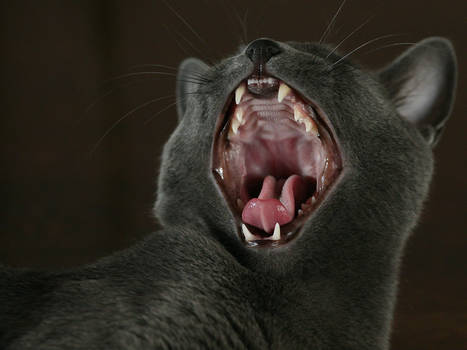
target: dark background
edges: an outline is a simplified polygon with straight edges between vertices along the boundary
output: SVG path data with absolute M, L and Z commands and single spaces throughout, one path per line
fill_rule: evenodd
M 175 126 L 174 87 L 173 68 L 134 66 L 149 63 L 176 67 L 184 57 L 193 56 L 214 61 L 234 51 L 246 35 L 248 41 L 260 36 L 267 36 L 280 40 L 317 41 L 339 4 L 333 1 L 273 1 L 263 2 L 218 0 L 208 1 L 170 1 L 175 13 L 162 1 L 0 1 L 0 124 L 0 194 L 0 261 L 9 265 L 47 268 L 68 267 L 90 262 L 133 243 L 157 227 L 151 213 L 155 195 L 155 182 L 161 147 Z M 336 43 L 371 16 L 375 16 L 366 26 L 347 40 L 343 47 L 346 52 L 366 41 L 385 34 L 399 34 L 376 42 L 355 54 L 354 58 L 372 68 L 381 67 L 408 46 L 381 47 L 393 43 L 410 43 L 432 35 L 446 36 L 452 40 L 457 50 L 460 69 L 457 101 L 445 134 L 435 151 L 437 167 L 430 197 L 420 224 L 408 244 L 403 262 L 398 303 L 393 334 L 393 349 L 467 349 L 466 177 L 466 70 L 467 6 L 465 0 L 428 2 L 419 0 L 370 1 L 348 0 L 328 40 Z M 152 99 L 167 97 L 136 111 L 108 130 L 129 111 Z M 120 75 L 138 71 L 161 71 L 165 75 L 145 74 L 107 81 Z

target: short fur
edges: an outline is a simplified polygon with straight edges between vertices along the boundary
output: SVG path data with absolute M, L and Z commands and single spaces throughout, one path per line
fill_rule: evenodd
M 242 50 L 211 68 L 197 59 L 187 59 L 180 67 L 177 89 L 179 124 L 164 148 L 155 213 L 164 227 L 133 247 L 88 266 L 60 272 L 40 272 L 0 268 L 0 349 L 28 349 L 359 349 L 388 349 L 400 258 L 405 243 L 416 222 L 427 194 L 433 169 L 432 147 L 438 140 L 453 103 L 456 78 L 456 64 L 452 45 L 443 38 L 431 38 L 418 43 L 381 72 L 368 72 L 335 53 L 326 47 L 315 44 L 279 43 L 283 51 L 267 63 L 268 71 L 317 103 L 331 121 L 343 159 L 343 171 L 322 205 L 312 214 L 295 240 L 284 247 L 267 250 L 249 249 L 241 242 L 233 216 L 212 175 L 212 146 L 216 122 L 229 95 L 240 82 L 251 74 L 253 66 Z M 203 77 L 203 83 L 188 82 L 194 75 Z

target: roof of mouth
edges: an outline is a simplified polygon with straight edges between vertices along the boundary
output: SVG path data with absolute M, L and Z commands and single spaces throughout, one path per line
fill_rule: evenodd
M 331 134 L 321 125 L 315 109 L 285 83 L 275 78 L 268 77 L 262 79 L 250 78 L 239 85 L 235 92 L 235 98 L 226 115 L 228 119 L 220 133 L 216 161 L 218 165 L 216 169 L 222 172 L 224 191 L 236 210 L 240 211 L 243 232 L 246 240 L 281 240 L 281 228 L 286 227 L 315 203 L 317 195 L 327 186 L 330 174 L 341 165 L 335 160 Z

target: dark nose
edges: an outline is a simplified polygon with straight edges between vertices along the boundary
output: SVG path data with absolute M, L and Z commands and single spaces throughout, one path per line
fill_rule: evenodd
M 248 46 L 245 51 L 245 53 L 250 60 L 256 65 L 262 65 L 269 61 L 272 57 L 278 54 L 282 51 L 278 44 L 271 40 L 265 38 L 261 38 L 253 41 Z

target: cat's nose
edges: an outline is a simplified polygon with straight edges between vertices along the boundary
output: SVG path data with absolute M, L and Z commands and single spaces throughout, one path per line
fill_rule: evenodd
M 269 39 L 265 38 L 261 38 L 255 40 L 249 44 L 245 51 L 246 56 L 256 65 L 262 65 L 269 61 L 272 57 L 278 54 L 282 51 L 279 45 L 275 42 Z

